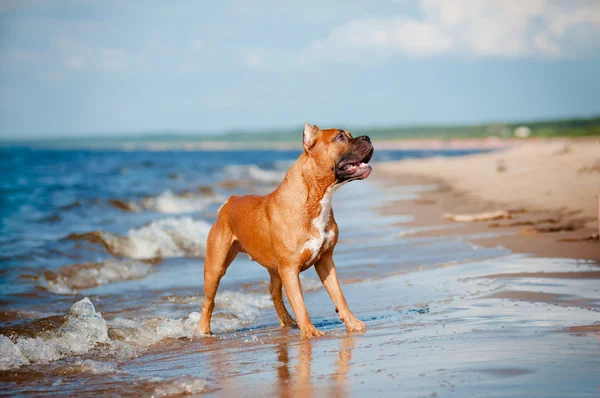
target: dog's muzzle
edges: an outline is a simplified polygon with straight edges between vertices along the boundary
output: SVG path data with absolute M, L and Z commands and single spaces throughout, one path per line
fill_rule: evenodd
M 337 181 L 342 182 L 356 180 L 361 180 L 367 178 L 373 169 L 368 164 L 372 157 L 374 149 L 368 136 L 360 136 L 355 139 L 351 148 L 337 163 L 335 172 Z

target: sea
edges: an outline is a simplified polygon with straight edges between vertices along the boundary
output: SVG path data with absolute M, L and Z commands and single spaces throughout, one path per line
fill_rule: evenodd
M 203 297 L 203 263 L 207 235 L 222 203 L 232 194 L 267 194 L 276 187 L 299 154 L 299 150 L 208 150 L 186 151 L 43 149 L 5 146 L 0 152 L 0 396 L 121 396 L 234 395 L 254 390 L 271 395 L 295 377 L 303 370 L 299 330 L 280 331 L 268 290 L 268 272 L 241 254 L 230 267 L 219 288 L 212 326 L 214 337 L 199 337 L 194 333 Z M 436 185 L 391 186 L 373 178 L 348 184 L 335 194 L 333 205 L 341 236 L 334 257 L 351 306 L 379 339 L 390 344 L 417 344 L 426 352 L 433 351 L 432 339 L 452 328 L 452 319 L 442 319 L 450 312 L 472 323 L 456 323 L 460 333 L 477 329 L 485 321 L 486 305 L 462 305 L 460 300 L 475 292 L 493 292 L 500 287 L 489 281 L 456 288 L 445 265 L 466 263 L 484 270 L 522 266 L 547 267 L 533 258 L 516 255 L 502 247 L 483 248 L 463 238 L 407 238 L 417 228 L 405 225 L 414 218 L 409 214 L 388 214 L 381 209 L 387 204 L 418 198 L 420 192 L 437 189 Z M 340 340 L 345 353 L 356 345 L 353 362 L 360 362 L 361 355 L 374 361 L 366 343 L 341 339 L 346 333 L 312 268 L 301 275 L 304 292 L 315 325 L 334 338 L 324 339 L 323 352 L 336 351 L 326 344 Z M 468 155 L 480 150 L 376 150 L 373 160 L 374 176 L 379 162 L 414 158 Z M 483 381 L 530 374 L 506 365 L 490 365 L 488 371 L 477 374 Z M 340 373 L 338 352 L 330 365 L 313 364 L 313 388 L 319 387 L 318 368 L 332 377 Z M 379 326 L 392 320 L 398 325 L 407 325 L 403 340 L 395 341 L 393 331 Z M 495 328 L 522 318 L 506 311 L 504 316 L 492 322 Z M 426 325 L 430 316 L 433 329 L 418 337 L 419 324 Z M 405 381 L 407 396 L 418 390 L 418 385 Z M 422 373 L 431 374 L 451 365 L 441 363 Z M 520 317 L 532 320 L 533 309 L 523 309 Z M 440 389 L 435 378 L 425 396 Z M 583 322 L 594 323 L 594 314 L 578 317 Z M 383 392 L 392 393 L 391 384 L 382 383 Z M 363 391 L 359 385 L 344 395 Z M 598 370 L 597 359 L 586 365 Z M 376 352 L 384 356 L 386 348 L 381 345 Z M 442 269 L 429 278 L 428 270 Z M 482 345 L 493 349 L 495 344 L 484 341 Z M 454 299 L 449 308 L 439 304 Z M 585 352 L 589 345 L 572 348 Z M 410 289 L 420 283 L 424 289 Z M 270 351 L 254 352 L 268 346 Z M 537 318 L 538 324 L 551 321 Z

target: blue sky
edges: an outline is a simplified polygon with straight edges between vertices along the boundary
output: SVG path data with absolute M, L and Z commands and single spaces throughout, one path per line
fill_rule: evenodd
M 597 115 L 600 111 L 600 1 L 507 0 L 331 1 L 209 1 L 0 0 L 0 137 L 53 136 L 103 134 L 118 135 L 152 131 L 202 132 L 301 126 L 305 121 L 325 126 L 353 126 L 491 122 Z

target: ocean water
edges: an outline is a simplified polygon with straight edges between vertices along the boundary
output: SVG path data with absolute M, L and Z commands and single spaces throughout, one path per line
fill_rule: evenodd
M 206 237 L 219 207 L 231 194 L 268 193 L 280 182 L 299 151 L 270 150 L 173 152 L 56 150 L 52 151 L 18 148 L 0 150 L 0 210 L 0 394 L 98 394 L 121 395 L 123 386 L 136 385 L 135 396 L 211 393 L 233 387 L 222 380 L 238 376 L 260 390 L 253 376 L 264 364 L 248 357 L 247 349 L 258 350 L 265 346 L 279 347 L 278 326 L 268 291 L 268 273 L 259 265 L 240 255 L 234 262 L 219 287 L 212 327 L 217 337 L 197 341 L 194 331 L 202 301 L 202 267 Z M 485 318 L 485 304 L 464 303 L 468 296 L 493 292 L 505 285 L 484 281 L 453 287 L 453 280 L 500 269 L 546 268 L 550 265 L 514 255 L 504 248 L 482 248 L 458 237 L 418 238 L 404 237 L 413 230 L 404 224 L 412 220 L 411 214 L 384 215 L 380 208 L 386 203 L 419 198 L 419 192 L 436 188 L 431 185 L 385 187 L 373 178 L 345 185 L 334 197 L 334 209 L 341 233 L 334 257 L 343 283 L 354 297 L 363 297 L 354 309 L 379 338 L 391 332 L 380 325 L 391 320 L 412 324 L 428 315 L 433 302 L 450 304 L 436 311 L 426 338 L 446 333 L 445 324 L 455 322 L 460 333 L 480 326 Z M 310 314 L 318 327 L 338 337 L 344 328 L 332 310 L 315 272 L 310 269 L 301 276 Z M 373 162 L 376 175 L 377 162 L 411 157 L 460 156 L 472 151 L 376 151 Z M 225 358 L 232 357 L 231 363 L 249 365 L 251 370 L 223 372 Z M 536 322 L 535 327 L 553 327 L 564 314 L 553 314 Z M 476 264 L 458 276 L 441 266 L 461 263 Z M 592 287 L 580 284 L 564 287 L 565 292 L 588 289 L 588 296 L 596 294 Z M 594 268 L 591 264 L 553 262 L 555 267 Z M 455 318 L 441 319 L 439 314 L 459 314 L 472 322 L 466 325 Z M 577 312 L 577 321 L 593 323 L 595 316 Z M 507 322 L 515 322 L 519 315 L 506 312 Z M 531 308 L 520 315 L 533 320 Z M 419 284 L 423 289 L 400 289 Z M 396 304 L 391 305 L 389 298 L 396 294 Z M 412 332 L 406 335 L 423 344 Z M 497 332 L 502 318 L 491 328 Z M 256 354 L 263 359 L 272 354 Z
M 2 176 L 0 183 L 0 255 L 2 283 L 1 300 L 15 310 L 32 304 L 18 299 L 19 295 L 37 294 L 40 300 L 55 300 L 47 292 L 55 294 L 74 294 L 83 289 L 120 281 L 147 277 L 157 265 L 153 260 L 186 262 L 185 258 L 202 258 L 205 250 L 205 239 L 220 205 L 232 194 L 268 193 L 281 181 L 288 167 L 300 154 L 296 150 L 272 150 L 176 152 L 74 151 L 19 149 L 0 150 L 0 168 Z M 373 162 L 411 157 L 459 155 L 470 151 L 377 151 Z

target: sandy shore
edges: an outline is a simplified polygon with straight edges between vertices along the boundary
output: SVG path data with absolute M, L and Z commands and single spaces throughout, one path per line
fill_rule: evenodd
M 552 257 L 600 260 L 600 246 L 598 242 L 598 196 L 600 192 L 600 143 L 595 141 L 575 142 L 542 142 L 538 141 L 496 152 L 452 158 L 412 159 L 379 165 L 376 172 L 389 184 L 436 184 L 437 189 L 423 193 L 418 201 L 397 203 L 390 206 L 389 211 L 393 212 L 400 209 L 404 212 L 417 215 L 415 225 L 450 224 L 453 217 L 481 217 L 485 220 L 458 223 L 451 230 L 458 234 L 479 234 L 477 242 L 489 246 L 502 245 L 514 251 Z M 494 232 L 495 236 L 484 237 L 480 234 Z M 441 233 L 437 231 L 424 233 L 430 236 Z

